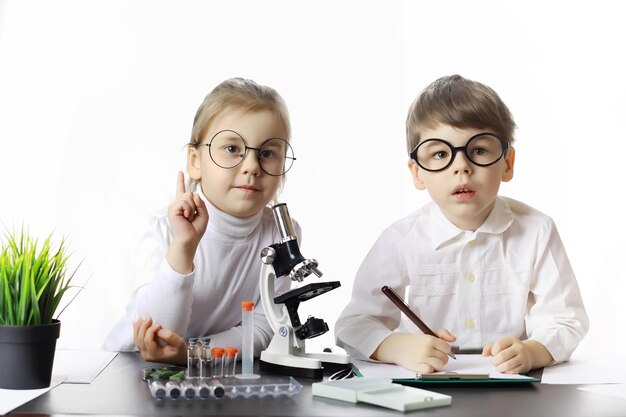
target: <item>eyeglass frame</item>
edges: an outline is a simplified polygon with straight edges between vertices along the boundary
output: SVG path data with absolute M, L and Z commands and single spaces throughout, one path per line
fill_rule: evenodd
M 497 135 L 491 132 L 481 132 L 474 135 L 469 138 L 464 146 L 456 147 L 445 140 L 440 138 L 430 138 L 418 143 L 410 154 L 411 159 L 415 161 L 420 168 L 430 172 L 439 172 L 445 170 L 451 166 L 458 152 L 462 151 L 468 161 L 476 166 L 487 167 L 495 164 L 505 156 L 510 146 L 509 142 L 501 138 Z M 443 167 L 439 169 L 430 169 L 421 165 L 417 157 L 417 152 L 419 147 L 428 142 L 436 140 L 442 142 L 450 148 L 451 152 L 451 156 L 449 162 Z M 481 164 L 474 161 L 468 154 L 468 145 L 475 138 L 486 135 L 494 137 L 500 141 L 502 148 L 502 154 L 494 161 L 487 164 Z
M 189 145 L 194 147 L 205 146 L 209 148 L 209 155 L 212 161 L 219 167 L 223 169 L 234 169 L 243 163 L 247 156 L 249 149 L 257 151 L 257 161 L 262 171 L 271 176 L 283 176 L 290 170 L 293 165 L 293 162 L 291 164 L 287 170 L 280 174 L 272 174 L 265 170 L 259 158 L 260 151 L 264 144 L 272 140 L 276 139 L 284 141 L 286 145 L 290 148 L 294 156 L 292 157 L 285 155 L 283 160 L 290 159 L 294 161 L 296 160 L 293 148 L 287 140 L 282 138 L 276 137 L 269 138 L 262 142 L 261 146 L 258 148 L 248 146 L 244 138 L 236 131 L 228 129 L 224 129 L 214 134 L 209 142 L 210 143 L 194 143 Z M 216 136 L 225 132 L 232 132 L 242 139 L 244 146 L 244 151 L 240 161 L 235 165 L 231 167 L 225 167 L 216 162 L 210 150 L 212 142 Z

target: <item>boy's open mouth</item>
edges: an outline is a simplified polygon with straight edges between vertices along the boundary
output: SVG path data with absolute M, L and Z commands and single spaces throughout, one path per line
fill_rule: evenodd
M 467 185 L 462 185 L 458 186 L 453 189 L 452 195 L 458 197 L 467 197 L 471 196 L 475 194 L 475 192 L 472 188 Z

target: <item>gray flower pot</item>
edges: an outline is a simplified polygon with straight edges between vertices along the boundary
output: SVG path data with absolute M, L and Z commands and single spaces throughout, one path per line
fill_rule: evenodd
M 33 389 L 44 388 L 50 386 L 56 343 L 60 333 L 60 323 L 57 319 L 52 324 L 46 325 L 22 326 L 0 326 L 0 388 L 9 389 Z

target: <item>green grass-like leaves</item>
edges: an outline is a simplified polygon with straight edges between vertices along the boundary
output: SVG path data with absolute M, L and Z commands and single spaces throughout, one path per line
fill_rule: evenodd
M 69 257 L 64 238 L 55 250 L 52 241 L 52 234 L 48 236 L 39 249 L 37 240 L 31 236 L 22 228 L 19 233 L 5 233 L 5 237 L 0 254 L 0 325 L 16 325 L 23 326 L 47 324 L 51 324 L 55 312 L 65 292 L 70 288 L 70 284 L 76 270 L 67 275 L 67 262 Z
M 152 368 L 146 372 L 145 379 L 149 380 L 153 379 L 157 379 L 166 381 L 169 380 L 176 381 L 180 381 L 185 379 L 186 371 L 185 369 L 177 366 L 170 367 Z

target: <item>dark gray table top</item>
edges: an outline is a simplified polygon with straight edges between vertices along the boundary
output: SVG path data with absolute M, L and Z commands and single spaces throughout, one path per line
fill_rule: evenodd
M 402 413 L 393 410 L 365 404 L 355 404 L 334 400 L 312 397 L 310 380 L 297 379 L 303 386 L 300 393 L 292 397 L 234 398 L 199 400 L 157 401 L 152 398 L 145 383 L 140 378 L 141 368 L 155 365 L 144 362 L 137 353 L 120 353 L 91 384 L 63 384 L 13 411 L 12 415 L 55 415 L 78 414 L 161 416 L 207 415 L 212 416 L 342 416 L 396 416 Z M 420 387 L 452 396 L 452 406 L 413 411 L 404 414 L 425 414 L 429 416 L 457 416 L 472 417 L 504 416 L 508 417 L 521 416 L 527 417 L 556 416 L 583 417 L 626 416 L 626 400 L 580 391 L 576 385 L 551 385 L 535 383 L 526 384 L 477 386 L 438 386 Z

